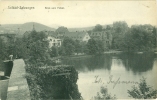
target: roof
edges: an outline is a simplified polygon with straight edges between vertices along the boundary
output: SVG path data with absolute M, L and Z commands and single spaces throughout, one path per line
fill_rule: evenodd
M 105 33 L 105 31 L 99 31 L 93 32 L 93 31 L 88 35 L 93 36 L 91 35 L 98 36 L 102 36 L 103 33 Z
M 50 36 L 57 37 L 57 33 L 53 31 L 48 31 L 48 36 Z
M 32 31 L 26 31 L 23 35 L 27 37 Z
M 82 40 L 86 34 L 89 34 L 86 32 L 69 32 L 64 35 L 66 36 L 73 39 L 78 40 Z

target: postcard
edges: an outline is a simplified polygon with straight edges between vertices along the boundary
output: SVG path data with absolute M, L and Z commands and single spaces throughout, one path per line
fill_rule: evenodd
M 5 1 L 1 0 L 0 3 L 0 95 L 0 100 L 52 100 L 56 99 L 69 100 L 95 100 L 118 99 L 157 99 L 157 27 L 157 4 L 156 0 L 130 0 L 124 1 L 118 0 L 82 1 L 59 1 Z

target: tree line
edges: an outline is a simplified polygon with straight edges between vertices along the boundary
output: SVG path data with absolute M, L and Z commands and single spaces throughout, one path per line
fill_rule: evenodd
M 128 24 L 124 21 L 118 21 L 120 22 L 115 22 L 111 25 L 107 25 L 104 29 L 101 24 L 96 25 L 94 29 L 89 31 L 89 32 L 94 31 L 106 31 L 104 32 L 112 34 L 113 39 L 112 40 L 112 45 L 111 49 L 113 49 L 125 51 L 131 52 L 142 51 L 152 51 L 156 48 L 157 44 L 157 29 L 156 27 L 149 24 L 141 25 L 133 25 L 130 27 L 128 27 Z
M 43 60 L 48 58 L 48 56 L 52 57 L 61 56 L 67 56 L 75 54 L 100 54 L 109 49 L 126 51 L 130 52 L 143 51 L 151 51 L 155 50 L 157 43 L 157 38 L 156 27 L 151 25 L 133 25 L 130 27 L 128 27 L 127 23 L 123 21 L 118 21 L 120 22 L 115 22 L 111 25 L 107 25 L 104 29 L 103 26 L 99 24 L 94 27 L 93 30 L 88 31 L 89 34 L 93 31 L 104 31 L 108 33 L 112 34 L 112 43 L 111 48 L 106 47 L 103 41 L 101 40 L 90 39 L 87 43 L 78 41 L 79 40 L 74 40 L 68 37 L 63 39 L 61 47 L 55 47 L 49 48 L 49 44 L 47 40 L 46 39 L 47 37 L 45 33 L 41 32 L 32 31 L 28 36 L 23 35 L 23 37 L 21 38 L 16 37 L 15 41 L 9 41 L 5 42 L 4 40 L 0 38 L 0 48 L 1 46 L 0 53 L 1 59 L 8 59 L 8 56 L 12 54 L 16 58 L 26 58 L 34 56 L 34 57 L 38 56 L 42 57 L 42 55 L 46 55 L 46 58 L 42 58 Z

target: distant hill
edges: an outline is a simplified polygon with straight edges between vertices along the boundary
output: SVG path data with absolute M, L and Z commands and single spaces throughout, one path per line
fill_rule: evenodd
M 36 31 L 41 31 L 45 30 L 50 31 L 54 31 L 55 29 L 42 24 L 34 22 L 27 22 L 29 23 L 25 23 L 20 26 L 20 29 L 26 31 L 31 31 L 33 29 L 33 25 L 34 23 L 34 27 Z
M 31 31 L 33 29 L 33 25 L 34 23 L 34 27 L 36 31 L 41 31 L 45 30 L 50 31 L 55 31 L 55 29 L 42 24 L 34 22 L 27 22 L 29 23 L 19 24 L 7 24 L 1 25 L 0 31 L 1 30 L 5 30 L 3 29 L 8 30 L 13 30 L 18 32 L 18 28 L 19 29 L 19 33 L 20 35 L 27 31 Z
M 23 35 L 23 33 L 27 31 L 31 31 L 33 29 L 33 25 L 34 23 L 34 27 L 36 31 L 41 31 L 45 30 L 50 31 L 55 31 L 59 25 L 55 24 L 50 25 L 52 26 L 47 26 L 39 23 L 33 22 L 26 22 L 28 23 L 20 24 L 2 24 L 0 27 L 0 31 L 13 31 L 17 33 L 19 32 L 19 35 Z M 67 27 L 70 32 L 82 31 L 86 31 L 93 30 L 95 26 L 91 26 L 89 27 L 74 28 L 69 28 Z M 106 26 L 106 25 L 102 25 L 104 29 Z M 111 23 L 110 26 L 112 26 Z

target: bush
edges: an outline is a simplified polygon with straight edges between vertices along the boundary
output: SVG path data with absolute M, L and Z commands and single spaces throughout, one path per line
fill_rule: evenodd
M 63 66 L 49 66 L 41 67 L 36 69 L 32 72 L 33 74 L 28 73 L 26 77 L 28 82 L 28 83 L 32 100 L 42 100 L 65 99 L 80 99 L 81 95 L 79 92 L 78 87 L 76 83 L 78 78 L 78 72 L 71 66 L 65 66 L 61 65 Z M 30 66 L 29 68 L 31 68 Z M 34 66 L 33 68 L 35 68 Z
M 157 90 L 155 90 L 151 87 L 147 85 L 145 77 L 144 79 L 143 77 L 140 81 L 139 86 L 137 87 L 133 86 L 131 90 L 128 90 L 128 92 L 129 96 L 134 98 L 137 99 L 153 99 L 157 98 L 156 93 L 157 95 Z
M 97 96 L 94 97 L 95 100 L 106 100 L 110 99 L 115 100 L 116 98 L 115 94 L 113 97 L 112 95 L 108 93 L 108 89 L 105 87 L 101 87 L 100 92 L 101 93 L 97 92 Z

